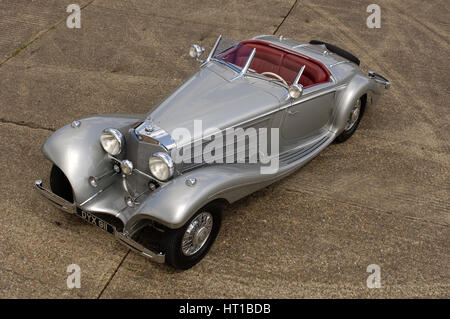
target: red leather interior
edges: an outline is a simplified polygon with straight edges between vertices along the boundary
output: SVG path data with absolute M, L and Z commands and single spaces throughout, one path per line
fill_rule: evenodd
M 243 67 L 254 47 L 256 52 L 250 67 L 258 73 L 267 72 L 272 72 L 281 76 L 290 86 L 301 68 L 304 64 L 306 66 L 299 83 L 306 87 L 329 81 L 330 72 L 319 62 L 308 57 L 304 57 L 294 53 L 289 52 L 284 49 L 273 46 L 261 41 L 255 41 L 251 40 L 242 42 L 236 47 L 228 51 L 221 54 L 220 58 L 226 61 L 234 64 L 240 67 Z

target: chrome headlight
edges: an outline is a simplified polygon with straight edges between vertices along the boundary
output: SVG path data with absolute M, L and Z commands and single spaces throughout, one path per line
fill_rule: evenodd
M 116 155 L 120 153 L 124 144 L 124 139 L 122 134 L 116 129 L 110 128 L 106 128 L 102 133 L 100 139 L 101 144 L 103 148 L 108 154 L 112 155 Z
M 169 179 L 173 175 L 174 171 L 174 166 L 172 158 L 168 154 L 161 152 L 157 152 L 150 157 L 149 162 L 149 168 L 152 175 L 157 179 L 161 181 L 165 181 Z

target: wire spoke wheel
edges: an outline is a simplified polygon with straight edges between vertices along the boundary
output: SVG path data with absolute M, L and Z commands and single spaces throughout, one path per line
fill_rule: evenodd
M 345 128 L 345 131 L 349 131 L 353 129 L 359 118 L 361 110 L 361 99 L 358 99 L 352 109 L 350 113 L 349 120 L 348 118 L 347 124 Z
M 220 228 L 222 215 L 222 204 L 217 201 L 208 204 L 198 210 L 182 227 L 174 229 L 166 229 L 161 240 L 162 245 L 162 249 L 165 253 L 166 259 L 166 263 L 178 269 L 188 269 L 192 267 L 201 260 L 208 253 L 218 234 Z
M 181 245 L 182 251 L 185 256 L 191 256 L 197 253 L 205 244 L 210 236 L 213 226 L 213 217 L 211 213 L 207 212 L 202 212 L 195 217 L 191 222 L 187 228 L 183 236 Z

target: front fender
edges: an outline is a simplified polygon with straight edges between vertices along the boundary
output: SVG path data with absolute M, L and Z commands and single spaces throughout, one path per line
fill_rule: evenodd
M 259 166 L 250 164 L 229 164 L 227 165 L 218 165 L 206 166 L 177 177 L 169 183 L 155 190 L 139 207 L 135 214 L 127 223 L 126 228 L 131 227 L 142 219 L 149 219 L 154 220 L 170 228 L 178 228 L 183 226 L 195 212 L 205 205 L 217 199 L 222 199 L 231 203 L 273 182 L 274 178 L 279 178 L 279 175 L 261 175 Z M 197 182 L 192 186 L 188 186 L 185 181 L 189 178 L 195 178 Z
M 103 149 L 99 141 L 99 137 L 105 128 L 112 127 L 119 129 L 124 135 L 127 132 L 130 126 L 141 120 L 143 116 L 133 115 L 101 115 L 82 119 L 81 118 L 79 127 L 72 127 L 70 124 L 62 127 L 55 132 L 47 139 L 42 148 L 42 152 L 46 157 L 63 171 L 71 184 L 74 195 L 75 203 L 80 204 L 89 198 L 94 192 L 88 181 L 89 176 L 100 176 L 111 168 L 111 162 L 108 158 L 107 154 Z

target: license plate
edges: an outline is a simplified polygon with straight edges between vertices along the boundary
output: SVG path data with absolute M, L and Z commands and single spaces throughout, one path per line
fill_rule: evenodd
M 114 234 L 115 234 L 115 227 L 94 215 L 90 213 L 83 211 L 77 209 L 77 210 L 76 214 L 90 224 L 91 224 L 109 233 Z

